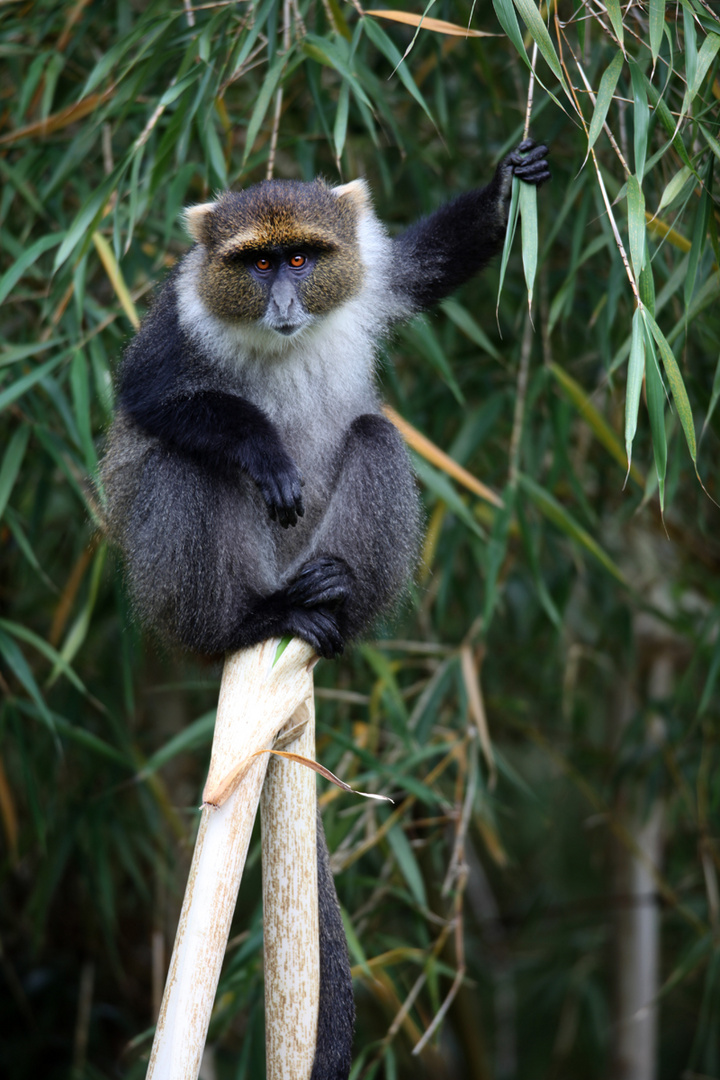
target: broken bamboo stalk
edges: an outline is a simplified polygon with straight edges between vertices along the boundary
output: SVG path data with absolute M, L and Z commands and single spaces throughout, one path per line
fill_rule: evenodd
M 270 749 L 280 729 L 312 693 L 312 669 L 317 658 L 309 644 L 293 638 L 278 658 L 278 639 L 272 639 L 252 648 L 229 655 L 224 666 L 208 777 L 203 794 L 202 815 L 148 1068 L 147 1080 L 197 1080 L 225 950 L 269 755 L 257 752 Z
M 266 1080 L 309 1080 L 315 1055 L 320 981 L 316 825 L 317 803 L 315 773 L 296 762 L 271 755 L 261 797 L 266 1067 Z M 293 741 L 282 743 L 282 750 L 315 759 L 314 700 L 312 694 L 296 711 L 287 727 L 303 729 Z

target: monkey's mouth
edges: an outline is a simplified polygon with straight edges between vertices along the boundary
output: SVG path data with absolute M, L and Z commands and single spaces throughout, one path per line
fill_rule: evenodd
M 300 329 L 303 324 L 282 324 L 273 326 L 276 331 L 284 336 L 290 336 Z

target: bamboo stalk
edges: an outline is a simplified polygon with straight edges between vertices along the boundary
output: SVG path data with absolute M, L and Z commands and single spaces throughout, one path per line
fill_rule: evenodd
M 261 795 L 265 996 L 266 1080 L 308 1080 L 312 1070 L 316 1043 L 320 979 L 316 831 L 317 800 L 315 772 L 297 763 L 272 756 Z M 315 759 L 314 701 L 311 695 L 294 714 L 290 725 L 304 724 L 303 732 L 283 749 Z
M 197 1080 L 228 935 L 269 755 L 256 752 L 270 748 L 278 732 L 312 691 L 312 670 L 316 657 L 310 646 L 294 638 L 276 662 L 277 638 L 227 657 L 223 672 L 209 774 L 203 794 L 202 815 L 147 1074 L 147 1080 Z

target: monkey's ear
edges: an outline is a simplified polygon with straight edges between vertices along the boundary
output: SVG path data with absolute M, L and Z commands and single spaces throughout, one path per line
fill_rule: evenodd
M 184 209 L 183 214 L 185 227 L 188 233 L 194 241 L 201 244 L 206 242 L 207 238 L 207 228 L 209 224 L 209 218 L 216 206 L 215 202 L 206 203 L 190 206 Z
M 343 185 L 337 186 L 331 189 L 333 194 L 340 199 L 347 202 L 352 206 L 359 217 L 371 209 L 371 196 L 369 187 L 367 183 L 364 179 L 359 178 Z

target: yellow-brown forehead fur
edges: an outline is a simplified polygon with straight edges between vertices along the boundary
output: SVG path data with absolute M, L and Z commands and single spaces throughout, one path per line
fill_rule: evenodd
M 213 252 L 269 247 L 289 247 L 299 244 L 312 244 L 318 247 L 355 246 L 359 202 L 350 192 L 337 195 L 320 180 L 309 183 L 286 181 L 265 181 L 242 192 L 226 192 L 213 204 L 206 204 L 188 212 L 188 224 L 193 237 Z
M 298 284 L 298 291 L 307 312 L 317 315 L 325 314 L 357 293 L 363 283 L 364 271 L 357 239 L 357 221 L 367 209 L 367 192 L 362 182 L 356 182 L 334 191 L 320 180 L 309 183 L 286 181 L 267 181 L 239 193 L 227 192 L 214 203 L 190 208 L 185 214 L 189 233 L 207 250 L 198 291 L 210 309 L 224 320 L 244 322 L 261 318 L 267 306 L 268 292 L 251 276 L 248 267 L 231 256 L 269 249 L 313 248 L 318 255 L 312 272 Z

